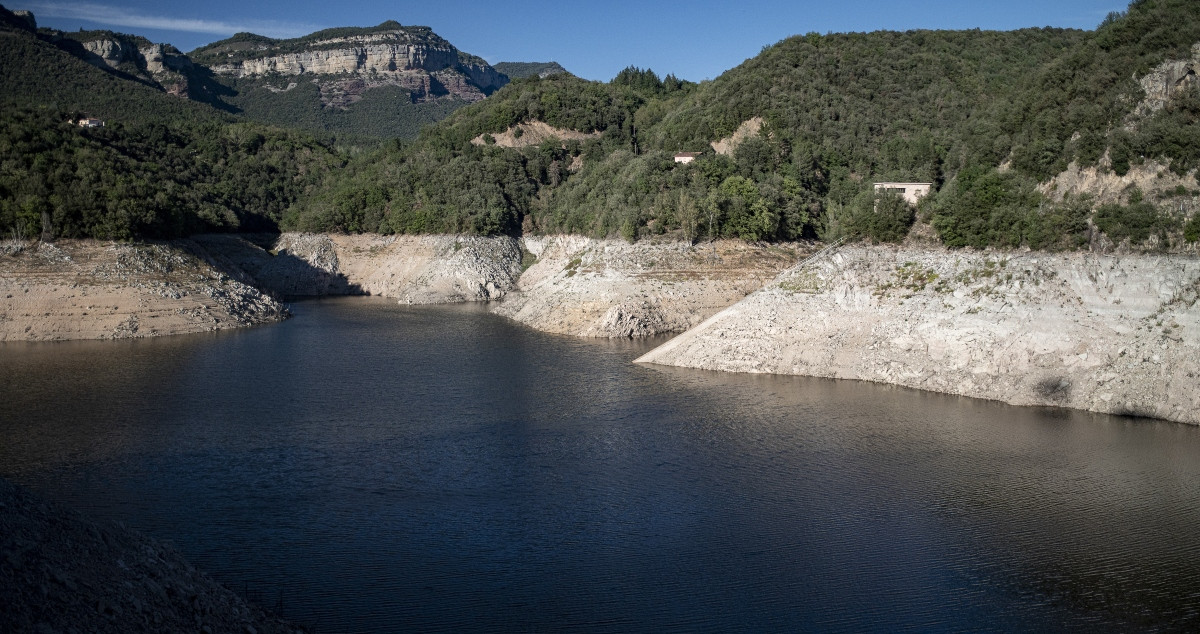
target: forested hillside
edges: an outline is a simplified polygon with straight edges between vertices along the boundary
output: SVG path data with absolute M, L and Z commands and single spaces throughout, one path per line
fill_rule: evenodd
M 1177 201 L 1130 191 L 1118 202 L 1100 205 L 1084 197 L 1052 199 L 1036 187 L 1071 163 L 1122 172 L 1141 161 L 1159 160 L 1181 175 L 1196 167 L 1197 89 L 1193 82 L 1175 93 L 1167 107 L 1129 122 L 1144 94 L 1138 80 L 1164 61 L 1186 59 L 1200 38 L 1200 19 L 1185 0 L 1139 0 L 1090 32 L 1065 30 L 884 32 L 797 36 L 784 40 L 713 81 L 694 86 L 631 67 L 607 85 L 561 76 L 528 78 L 426 130 L 414 145 L 387 147 L 330 180 L 322 193 L 298 205 L 292 222 L 307 228 L 360 231 L 568 231 L 629 237 L 673 231 L 685 237 L 726 236 L 760 240 L 848 235 L 884 240 L 901 239 L 919 214 L 895 200 L 877 198 L 872 181 L 932 181 L 936 193 L 924 200 L 920 214 L 949 246 L 1077 247 L 1102 231 L 1114 239 L 1195 239 L 1200 226 Z M 585 142 L 546 142 L 517 149 L 471 143 L 477 136 L 500 134 L 517 123 L 535 121 L 600 136 Z M 723 155 L 708 146 L 758 117 L 762 128 Z M 682 166 L 671 159 L 677 151 L 704 151 L 696 162 Z M 1165 196 L 1192 199 L 1196 193 L 1194 183 Z
M 725 237 L 759 240 L 846 237 L 902 241 L 914 225 L 949 246 L 1071 248 L 1128 242 L 1131 248 L 1174 248 L 1200 239 L 1200 187 L 1194 175 L 1200 164 L 1200 18 L 1190 0 L 1138 0 L 1091 31 L 1053 29 L 883 32 L 795 36 L 764 48 L 760 54 L 710 82 L 695 84 L 631 66 L 606 83 L 535 71 L 422 131 L 414 142 L 389 141 L 348 160 L 306 134 L 244 122 L 205 105 L 178 99 L 81 61 L 2 10 L 0 177 L 0 231 L 105 237 L 177 235 L 201 229 L 273 228 L 386 233 L 463 232 L 489 234 L 568 232 L 632 239 L 666 234 L 690 240 Z M 228 80 L 241 100 L 233 109 L 282 125 L 357 133 L 363 116 L 400 125 L 390 104 L 402 83 L 354 94 L 355 117 L 318 105 L 339 96 L 340 84 L 270 78 L 272 89 L 241 90 L 236 83 L 256 81 L 248 76 Z M 195 53 L 208 62 L 250 60 L 266 46 L 284 55 L 335 35 L 407 38 L 387 22 L 371 29 L 337 29 L 286 42 L 242 34 Z M 914 210 L 898 197 L 873 191 L 878 181 L 931 182 L 934 190 Z M 457 76 L 496 71 L 444 44 Z M 454 104 L 433 99 L 411 121 L 442 117 Z M 107 119 L 106 128 L 83 129 L 65 123 L 81 114 Z M 678 152 L 700 153 L 693 163 L 675 162 Z M 511 66 L 520 75 L 537 67 Z
M 325 173 L 345 162 L 331 150 L 305 134 L 239 121 L 206 105 L 167 95 L 142 83 L 130 81 L 79 60 L 9 19 L 0 21 L 0 66 L 5 74 L 0 85 L 0 232 L 5 237 L 97 237 L 101 238 L 174 237 L 199 231 L 275 229 L 285 210 L 309 192 Z M 84 115 L 105 120 L 105 127 L 83 128 L 73 122 Z

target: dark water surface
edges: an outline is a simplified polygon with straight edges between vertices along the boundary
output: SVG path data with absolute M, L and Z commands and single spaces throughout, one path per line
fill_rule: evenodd
M 580 340 L 535 333 L 472 307 L 404 308 L 383 300 L 355 298 L 301 303 L 288 323 L 239 332 L 137 341 L 0 345 L 0 474 L 100 519 L 115 519 L 175 545 L 216 579 L 323 631 L 927 631 L 1196 630 L 1200 620 L 1200 428 L 1159 422 L 1017 407 L 854 382 L 712 373 L 631 364 L 653 344 Z

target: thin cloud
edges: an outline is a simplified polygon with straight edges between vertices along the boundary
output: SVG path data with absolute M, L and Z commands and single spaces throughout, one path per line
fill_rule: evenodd
M 32 2 L 29 6 L 36 16 L 76 19 L 112 26 L 187 32 L 228 36 L 238 32 L 251 32 L 271 37 L 282 38 L 298 37 L 319 29 L 313 25 L 272 21 L 251 21 L 237 23 L 211 20 L 179 18 L 151 15 L 109 5 L 83 2 Z

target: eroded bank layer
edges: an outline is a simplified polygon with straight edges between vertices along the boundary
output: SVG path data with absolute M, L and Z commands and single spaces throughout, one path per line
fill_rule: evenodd
M 0 341 L 30 340 L 112 339 L 210 331 L 280 321 L 287 313 L 279 302 L 250 285 L 232 278 L 181 244 L 130 244 L 93 241 L 61 241 L 54 243 L 8 243 L 0 257 Z
M 521 271 L 521 247 L 515 238 L 441 235 L 400 236 L 285 233 L 279 236 L 211 235 L 193 237 L 215 266 L 245 281 L 282 296 L 309 296 L 365 294 L 394 298 L 403 303 L 422 304 L 493 300 L 502 297 L 514 284 Z
M 827 256 L 788 270 L 762 289 L 639 359 L 643 362 L 729 371 L 774 373 L 866 380 L 1025 405 L 1061 406 L 1108 413 L 1142 415 L 1200 425 L 1200 260 L 1187 256 L 1014 253 L 972 253 L 880 247 L 844 247 Z
M 574 236 L 524 237 L 527 268 L 504 301 L 493 306 L 493 311 L 542 331 L 586 337 L 641 337 L 686 330 L 762 286 L 814 248 L 810 244 L 756 245 L 734 240 L 705 243 L 639 241 L 632 244 L 622 240 L 598 240 Z

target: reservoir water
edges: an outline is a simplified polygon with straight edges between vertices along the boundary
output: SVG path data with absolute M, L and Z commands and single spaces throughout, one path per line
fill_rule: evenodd
M 236 332 L 117 342 L 0 344 L 0 475 L 101 520 L 117 520 L 173 545 L 216 579 L 321 632 L 937 631 L 1200 630 L 1200 428 L 1154 421 L 1013 406 L 850 381 L 715 373 L 631 364 L 632 360 L 658 342 L 580 340 L 537 333 L 474 307 L 402 307 L 381 299 L 346 298 L 298 303 L 287 323 Z

